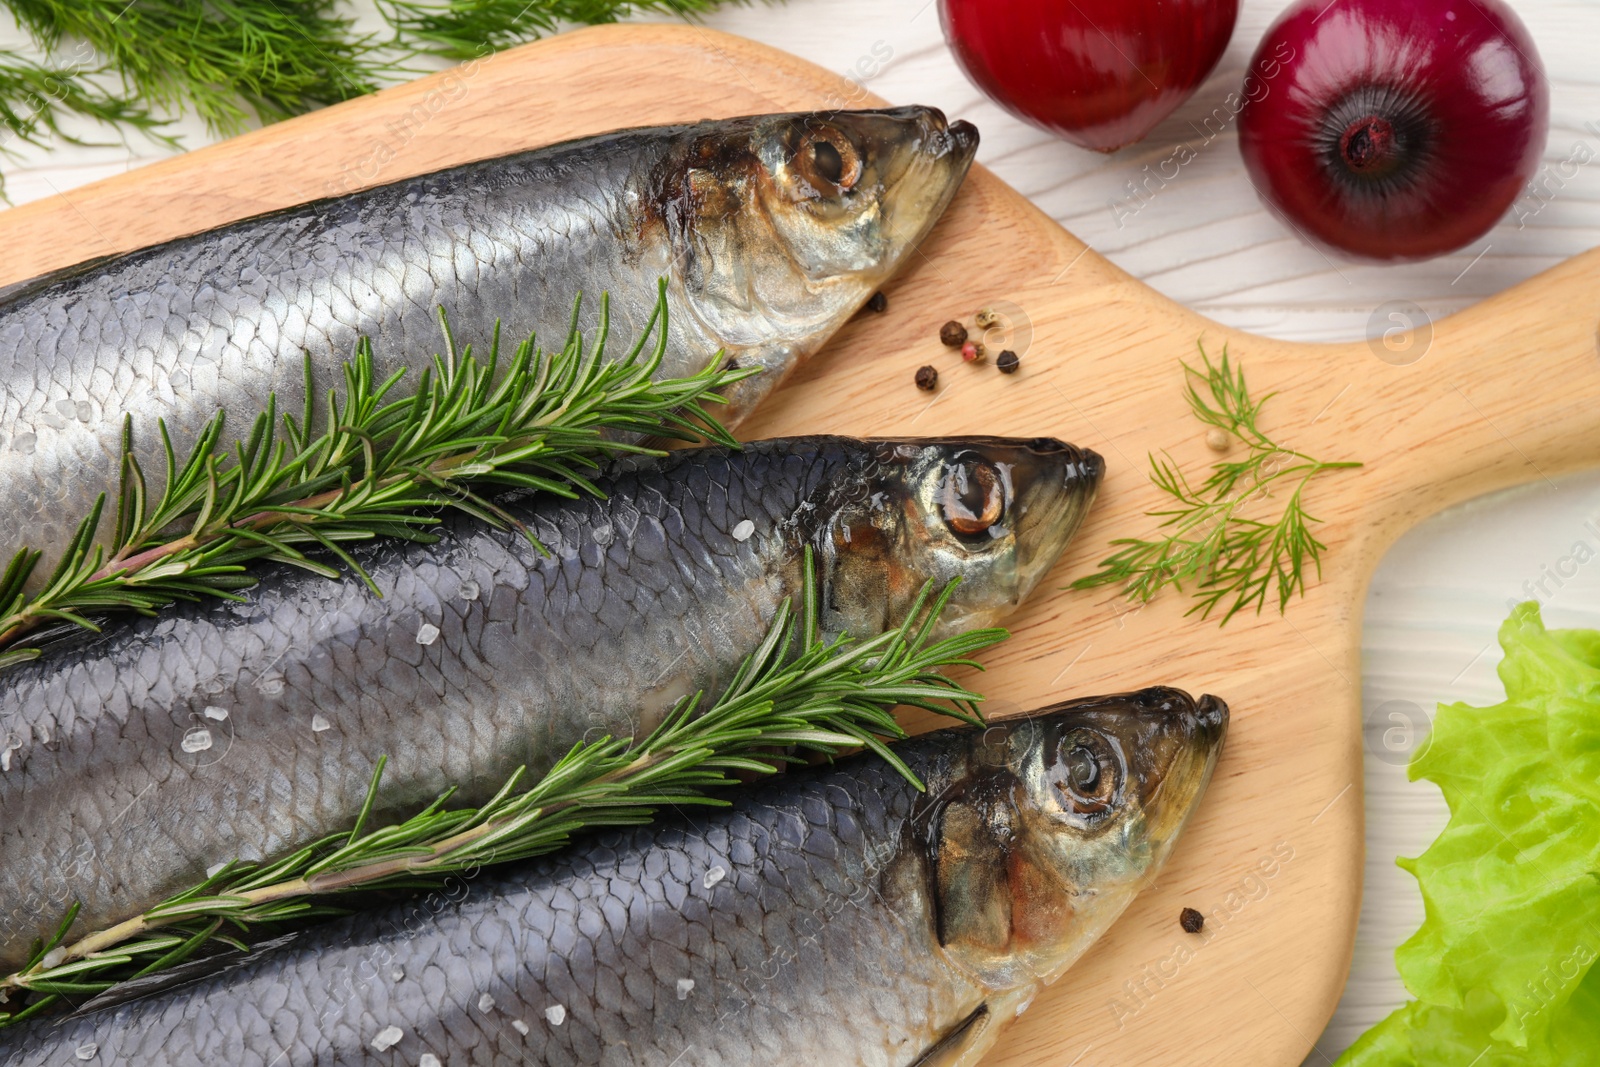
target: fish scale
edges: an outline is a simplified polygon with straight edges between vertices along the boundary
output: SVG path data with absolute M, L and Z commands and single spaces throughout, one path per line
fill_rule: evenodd
M 117 489 L 125 416 L 132 416 L 136 455 L 149 478 L 164 470 L 157 420 L 163 419 L 181 456 L 218 409 L 228 413 L 232 438 L 245 435 L 270 392 L 285 413 L 302 410 L 305 356 L 310 356 L 319 392 L 336 383 L 360 336 L 371 338 L 378 381 L 405 367 L 412 382 L 444 346 L 437 316 L 442 305 L 459 340 L 485 347 L 498 324 L 510 345 L 536 332 L 545 347 L 561 347 L 580 292 L 591 302 L 583 324 L 593 342 L 599 295 L 611 297 L 613 353 L 626 351 L 656 304 L 658 279 L 666 278 L 670 329 L 660 376 L 685 376 L 701 371 L 721 348 L 763 374 L 730 387 L 727 421 L 736 422 L 851 315 L 935 221 L 964 175 L 976 146 L 976 133 L 926 107 L 822 116 L 771 116 L 618 132 L 473 163 L 271 213 L 71 268 L 0 291 L 0 512 L 11 525 L 1 543 L 42 549 L 41 578 L 99 495 Z M 798 137 L 821 122 L 853 139 L 877 182 L 839 195 L 833 222 L 779 232 L 775 219 L 814 208 L 769 170 L 787 173 Z M 729 161 L 712 177 L 726 197 L 719 212 L 703 216 L 674 193 L 697 145 L 710 143 Z M 781 298 L 710 283 L 726 275 L 755 285 L 787 277 Z
M 449 1064 L 541 1064 L 547 1067 L 610 1067 L 668 1063 L 692 1048 L 687 1062 L 713 1067 L 784 1061 L 885 1067 L 912 1061 L 904 1050 L 931 1046 L 938 1021 L 965 1016 L 984 998 L 979 985 L 928 949 L 925 926 L 872 898 L 878 856 L 898 849 L 917 794 L 880 761 L 851 761 L 844 771 L 777 786 L 759 800 L 740 798 L 730 815 L 623 832 L 606 833 L 566 856 L 479 878 L 464 898 L 436 907 L 425 897 L 303 935 L 286 954 L 264 958 L 219 979 L 52 1030 L 29 1052 L 17 1037 L 6 1065 L 57 1063 L 83 1044 L 97 1043 L 97 1062 L 160 1065 L 236 1064 L 240 1067 L 413 1063 L 427 1050 Z M 404 1034 L 391 1052 L 373 1050 L 373 1037 L 391 1025 Z M 704 875 L 716 866 L 729 873 L 708 890 Z M 913 767 L 926 773 L 928 761 L 908 752 Z M 553 1025 L 545 1012 L 564 1008 L 561 1025 Z M 685 978 L 695 986 L 680 1000 L 677 983 Z M 489 1013 L 477 1007 L 485 992 L 495 1001 Z M 440 896 L 463 896 L 459 881 Z M 525 1038 L 511 1020 L 530 1026 Z
M 719 686 L 753 649 L 783 600 L 800 595 L 803 546 L 822 544 L 842 517 L 918 539 L 929 535 L 899 507 L 859 508 L 863 486 L 893 487 L 896 502 L 917 498 L 953 464 L 1003 461 L 1014 467 L 1016 528 L 972 548 L 954 572 L 915 545 L 886 552 L 869 537 L 824 564 L 822 604 L 841 600 L 845 590 L 968 573 L 957 599 L 977 622 L 997 617 L 1026 595 L 1081 522 L 1099 476 L 1098 456 L 1055 442 L 1016 443 L 984 438 L 904 443 L 817 436 L 618 462 L 599 481 L 604 499 L 522 494 L 504 504 L 549 551 L 544 556 L 517 531 L 496 529 L 458 513 L 446 516 L 432 545 L 378 539 L 350 549 L 384 595 L 375 597 L 355 576 L 333 580 L 284 565 L 272 570 L 238 603 L 190 603 L 100 634 L 78 633 L 0 676 L 0 734 L 12 748 L 0 789 L 0 959 L 12 966 L 79 900 L 79 933 L 132 916 L 199 880 L 219 861 L 274 858 L 351 825 L 380 756 L 388 758 L 373 825 L 402 818 L 453 786 L 458 804 L 481 804 L 521 765 L 540 774 L 579 741 L 646 733 L 680 696 Z M 857 610 L 847 598 L 827 615 L 831 630 L 870 635 L 898 622 L 908 604 L 882 597 Z M 758 533 L 741 541 L 731 530 L 749 520 Z M 204 745 L 185 747 L 200 729 Z
M 999 1031 L 1096 939 L 1156 872 L 1205 789 L 1226 731 L 1226 706 L 1171 690 L 1067 702 L 984 730 L 950 729 L 896 746 L 902 761 L 927 787 L 923 793 L 873 754 L 783 775 L 737 791 L 728 808 L 666 814 L 656 825 L 598 833 L 560 854 L 446 881 L 433 891 L 307 930 L 207 977 L 56 1024 L 44 1019 L 0 1034 L 0 1061 L 9 1067 L 53 1064 L 92 1044 L 97 1063 L 175 1067 L 204 1065 L 342 1067 L 417 1063 L 427 1054 L 453 1065 L 571 1067 L 755 1067 L 796 1064 L 966 1067 L 992 1045 Z M 970 900 L 945 888 L 944 874 L 954 867 L 1011 865 L 1032 873 L 1000 890 L 1005 907 L 1029 908 L 1034 917 L 995 957 L 991 938 L 973 954 Z M 1104 742 L 1094 759 L 1121 784 L 1100 827 L 1085 827 L 1064 790 L 1073 744 L 1092 733 Z M 946 841 L 947 812 L 963 805 L 1012 831 L 987 840 Z

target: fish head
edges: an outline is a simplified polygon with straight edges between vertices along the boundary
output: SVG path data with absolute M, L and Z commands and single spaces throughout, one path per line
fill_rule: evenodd
M 834 111 L 759 117 L 697 126 L 657 179 L 656 199 L 672 240 L 673 286 L 699 333 L 724 350 L 737 367 L 758 367 L 762 372 L 729 387 L 719 417 L 731 425 L 746 414 L 855 313 L 924 238 L 959 188 L 976 152 L 978 133 L 968 122 L 948 123 L 940 111 L 925 106 L 872 111 Z
M 1120 696 L 1071 701 L 974 732 L 964 772 L 944 784 L 926 822 L 940 942 L 957 960 L 997 988 L 1055 979 L 1092 944 L 1157 873 L 1204 792 L 1222 748 L 1228 721 L 1227 705 L 1210 695 L 1195 700 L 1181 690 L 1159 687 Z
M 938 623 L 935 636 L 1000 622 L 1028 596 L 1068 545 L 1090 507 L 1104 469 L 1097 453 L 1051 438 L 963 437 L 950 439 L 874 441 L 869 476 L 827 500 L 814 538 L 825 584 L 823 624 L 827 632 L 868 635 L 901 623 L 928 581 L 938 590 L 960 579 Z

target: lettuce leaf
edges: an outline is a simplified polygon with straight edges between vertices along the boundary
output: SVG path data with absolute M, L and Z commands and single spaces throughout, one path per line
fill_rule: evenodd
M 1505 658 L 1498 670 L 1508 699 L 1489 708 L 1441 704 L 1427 745 L 1413 758 L 1410 778 L 1428 778 L 1440 786 L 1452 813 L 1446 829 L 1421 856 L 1398 863 L 1417 878 L 1427 912 L 1423 925 L 1396 952 L 1397 967 L 1414 1000 L 1371 1029 L 1338 1060 L 1338 1067 L 1594 1067 L 1600 1060 L 1600 872 L 1600 631 L 1546 631 L 1535 603 L 1519 605 L 1499 631 Z

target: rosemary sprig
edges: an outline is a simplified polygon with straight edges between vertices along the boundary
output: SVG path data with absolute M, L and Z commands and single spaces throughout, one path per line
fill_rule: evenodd
M 970 657 L 1007 636 L 1001 629 L 976 629 L 934 642 L 930 636 L 957 584 L 953 582 L 935 597 L 929 582 L 901 627 L 867 640 L 823 639 L 817 630 L 814 574 L 809 554 L 805 564 L 807 595 L 798 614 L 783 604 L 759 647 L 742 664 L 728 689 L 702 713 L 703 693 L 680 701 L 662 724 L 642 742 L 613 738 L 579 744 L 531 788 L 519 769 L 482 808 L 450 808 L 448 792 L 399 825 L 368 828 L 365 823 L 381 787 L 382 759 L 352 827 L 271 864 L 235 862 L 135 919 L 66 943 L 76 907 L 49 943 L 37 947 L 26 968 L 0 979 L 0 996 L 39 998 L 0 1018 L 1 1027 L 46 1010 L 63 997 L 96 995 L 124 981 L 169 969 L 209 947 L 247 947 L 241 935 L 338 911 L 337 896 L 358 890 L 435 888 L 450 874 L 472 878 L 482 867 L 549 853 L 598 828 L 645 824 L 665 805 L 727 805 L 717 791 L 733 785 L 739 773 L 765 775 L 798 758 L 774 750 L 803 749 L 829 757 L 862 745 L 878 753 L 921 789 L 915 776 L 884 742 L 906 736 L 891 713 L 896 705 L 916 706 L 980 725 L 976 694 L 938 672 L 955 665 L 979 667 Z
M 1273 393 L 1251 401 L 1242 367 L 1231 364 L 1225 347 L 1219 364 L 1214 364 L 1200 346 L 1201 367 L 1185 364 L 1186 396 L 1195 417 L 1243 444 L 1248 452 L 1242 460 L 1215 462 L 1208 478 L 1196 489 L 1169 454 L 1151 455 L 1152 481 L 1174 504 L 1147 514 L 1160 520 L 1156 539 L 1122 538 L 1111 541 L 1117 552 L 1101 562 L 1100 570 L 1073 583 L 1074 590 L 1121 583 L 1129 600 L 1147 603 L 1165 585 L 1181 590 L 1192 581 L 1197 601 L 1188 613 L 1206 618 L 1227 601 L 1220 623 L 1253 605 L 1259 615 L 1270 592 L 1275 592 L 1279 612 L 1284 612 L 1292 596 L 1304 593 L 1308 563 L 1321 576 L 1321 553 L 1327 547 L 1312 534 L 1311 525 L 1320 521 L 1305 511 L 1302 498 L 1307 483 L 1321 472 L 1362 467 L 1361 462 L 1323 462 L 1274 441 L 1259 429 L 1258 418 Z M 1283 499 L 1281 514 L 1268 520 L 1247 513 L 1251 504 L 1278 496 Z
M 510 522 L 504 511 L 472 490 L 475 485 L 519 486 L 565 495 L 599 491 L 584 477 L 606 453 L 656 453 L 616 434 L 733 440 L 702 405 L 722 401 L 714 391 L 753 372 L 724 370 L 720 353 L 695 376 L 654 380 L 667 344 L 665 283 L 651 317 L 629 354 L 613 362 L 604 354 L 610 317 L 602 296 L 597 342 L 586 349 L 575 314 L 561 352 L 544 354 L 529 337 L 501 368 L 498 328 L 481 362 L 468 346 L 458 351 L 441 312 L 445 349 L 409 394 L 398 396 L 403 370 L 379 382 L 365 340 L 345 368 L 343 394 L 328 389 L 319 433 L 309 357 L 303 412 L 278 419 L 271 395 L 247 438 L 225 447 L 223 413 L 211 418 L 185 461 L 179 462 L 163 423 L 160 427 L 166 466 L 164 491 L 152 500 L 125 428 L 125 459 L 110 547 L 95 543 L 105 497 L 80 524 L 60 564 L 37 592 L 28 590 L 40 553 L 19 548 L 0 577 L 0 668 L 37 656 L 38 648 L 17 647 L 20 640 L 46 624 L 65 623 L 98 630 L 94 617 L 121 610 L 149 614 L 172 602 L 209 595 L 232 599 L 253 581 L 248 565 L 272 559 L 334 577 L 338 569 L 303 550 L 321 548 L 374 586 L 342 545 L 384 534 L 427 541 L 439 507 L 454 507 L 492 522 Z

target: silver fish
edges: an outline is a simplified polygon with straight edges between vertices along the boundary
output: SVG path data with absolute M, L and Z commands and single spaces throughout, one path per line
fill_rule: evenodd
M 403 366 L 417 373 L 442 346 L 435 309 L 443 305 L 459 339 L 487 341 L 498 316 L 512 341 L 533 333 L 557 348 L 566 335 L 576 296 L 611 296 L 611 351 L 625 350 L 656 304 L 658 278 L 668 278 L 669 346 L 660 374 L 683 375 L 703 369 L 717 350 L 764 372 L 733 387 L 724 417 L 736 423 L 859 307 L 928 231 L 956 191 L 976 151 L 976 130 L 927 107 L 881 111 L 780 115 L 623 131 L 462 166 L 241 221 L 153 247 L 83 264 L 11 287 L 0 300 L 0 512 L 7 524 L 0 546 L 40 548 L 44 576 L 99 493 L 115 493 L 125 415 L 134 418 L 135 453 L 150 476 L 163 470 L 156 421 L 164 418 L 181 454 L 215 411 L 226 411 L 236 435 L 245 433 L 270 391 L 289 412 L 303 405 L 303 351 L 314 359 L 318 383 L 334 384 L 359 335 L 372 337 L 380 378 Z
M 1049 438 L 874 441 L 812 436 L 621 462 L 598 482 L 605 499 L 524 498 L 505 505 L 550 551 L 542 556 L 522 535 L 460 517 L 445 522 L 434 545 L 371 541 L 352 550 L 384 595 L 375 598 L 356 577 L 337 582 L 287 566 L 266 573 L 241 604 L 187 604 L 100 635 L 81 633 L 0 677 L 0 965 L 15 966 L 78 899 L 78 933 L 131 917 L 193 883 L 221 860 L 274 858 L 350 825 L 379 758 L 389 757 L 374 825 L 410 814 L 453 785 L 462 804 L 482 802 L 521 764 L 539 774 L 581 739 L 643 736 L 683 695 L 721 685 L 757 643 L 782 601 L 803 594 L 803 553 L 816 554 L 823 628 L 865 637 L 901 622 L 923 583 L 962 577 L 947 626 L 989 625 L 1015 608 L 1056 560 L 1086 513 L 1102 470 L 1099 456 Z
M 0 1039 L 7 1067 L 66 1063 L 76 1050 L 93 1046 L 95 1064 L 182 1067 L 208 1065 L 325 1067 L 429 1062 L 554 1067 L 789 1067 L 970 1067 L 993 1045 L 1003 1027 L 1078 959 L 1158 871 L 1203 794 L 1223 744 L 1229 714 L 1223 702 L 1159 687 L 1124 696 L 1072 701 L 982 730 L 946 730 L 896 747 L 929 789 L 920 794 L 877 757 L 861 757 L 743 789 L 730 808 L 598 837 L 558 856 L 499 870 L 378 911 L 334 922 L 194 985 L 52 1026 L 46 1021 Z

